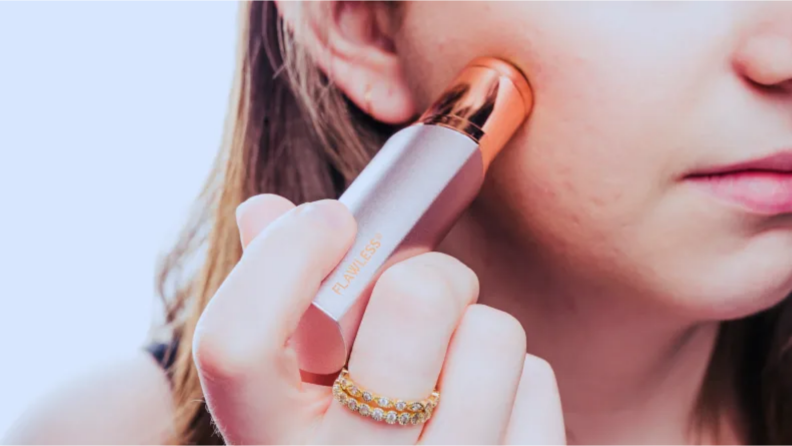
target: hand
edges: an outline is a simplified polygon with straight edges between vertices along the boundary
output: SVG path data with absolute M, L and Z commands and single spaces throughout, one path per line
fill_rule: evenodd
M 437 384 L 442 399 L 427 424 L 399 426 L 377 422 L 357 414 L 333 399 L 330 387 L 302 382 L 296 354 L 288 342 L 324 277 L 338 264 L 355 239 L 356 222 L 344 205 L 332 199 L 297 206 L 276 195 L 258 195 L 241 204 L 236 213 L 245 253 L 202 313 L 194 338 L 194 357 L 208 406 L 220 432 L 229 444 L 340 443 L 398 443 L 557 444 L 566 441 L 557 387 L 552 371 L 546 362 L 525 353 L 525 332 L 517 320 L 505 313 L 476 303 L 479 282 L 473 272 L 456 259 L 440 253 L 423 254 L 395 264 L 379 277 L 365 313 L 348 364 L 351 378 L 366 389 L 394 398 L 417 401 L 428 397 Z

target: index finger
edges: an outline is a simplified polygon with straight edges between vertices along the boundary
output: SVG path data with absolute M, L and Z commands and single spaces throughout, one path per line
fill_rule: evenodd
M 197 325 L 194 340 L 194 355 L 205 396 L 214 420 L 229 443 L 259 444 L 264 443 L 290 443 L 302 435 L 316 413 L 306 410 L 316 404 L 308 404 L 313 394 L 303 391 L 296 355 L 287 341 L 294 332 L 302 315 L 313 299 L 321 282 L 343 256 L 355 237 L 355 221 L 344 205 L 334 200 L 324 200 L 291 209 L 268 226 L 248 244 L 241 259 L 206 307 Z

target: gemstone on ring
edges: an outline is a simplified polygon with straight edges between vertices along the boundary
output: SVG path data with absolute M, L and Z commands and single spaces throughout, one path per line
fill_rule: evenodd
M 394 411 L 389 411 L 386 416 L 385 421 L 389 424 L 395 424 L 397 421 L 398 414 Z
M 362 415 L 368 417 L 371 413 L 371 409 L 369 405 L 365 404 L 360 404 L 358 408 L 358 412 Z
M 427 399 L 407 401 L 400 399 L 395 399 L 376 394 L 357 385 L 349 376 L 348 370 L 344 367 L 332 386 L 332 396 L 350 410 L 364 417 L 371 418 L 376 421 L 393 425 L 398 424 L 403 426 L 411 424 L 415 425 L 424 423 L 431 419 L 433 410 L 437 407 L 440 396 L 439 390 L 435 389 Z

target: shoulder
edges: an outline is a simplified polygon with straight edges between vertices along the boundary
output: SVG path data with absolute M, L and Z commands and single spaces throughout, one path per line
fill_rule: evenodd
M 133 355 L 71 380 L 48 394 L 32 405 L 12 427 L 3 442 L 13 444 L 82 443 L 127 444 L 161 444 L 167 441 L 172 432 L 172 407 L 169 382 L 166 374 L 149 352 L 141 351 Z

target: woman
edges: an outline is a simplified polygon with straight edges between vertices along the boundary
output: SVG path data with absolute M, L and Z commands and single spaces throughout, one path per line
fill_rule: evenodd
M 168 374 L 143 355 L 87 378 L 42 402 L 11 434 L 12 442 L 385 443 L 692 443 L 790 443 L 792 313 L 785 298 L 792 290 L 792 5 L 788 3 L 350 3 L 279 3 L 245 4 L 236 84 L 225 145 L 188 229 L 165 263 L 161 276 L 175 346 L 158 352 Z M 334 266 L 355 235 L 355 223 L 346 208 L 331 199 L 340 195 L 388 135 L 417 116 L 466 62 L 478 56 L 497 56 L 514 62 L 528 77 L 536 95 L 532 116 L 493 164 L 481 194 L 437 250 L 394 265 L 378 281 L 347 366 L 355 381 L 386 396 L 417 399 L 438 387 L 444 395 L 431 419 L 422 425 L 393 426 L 375 422 L 334 402 L 330 387 L 301 382 L 288 338 L 324 273 Z M 193 274 L 195 258 L 203 265 Z

